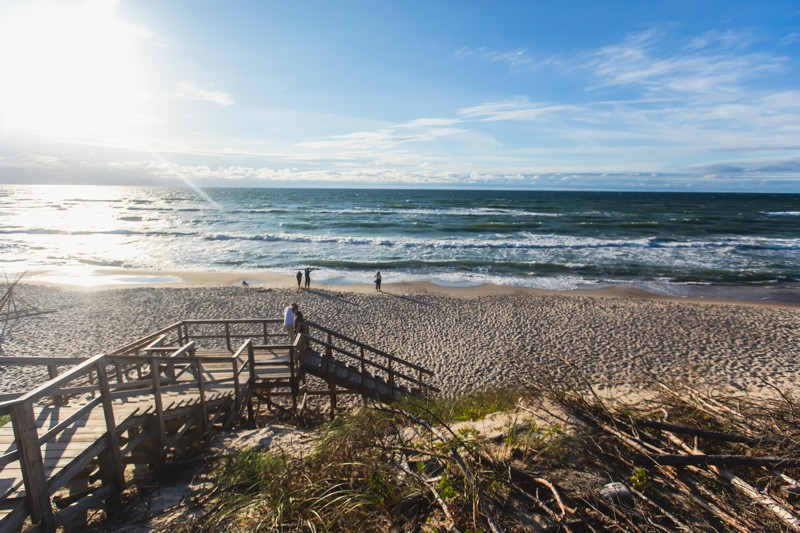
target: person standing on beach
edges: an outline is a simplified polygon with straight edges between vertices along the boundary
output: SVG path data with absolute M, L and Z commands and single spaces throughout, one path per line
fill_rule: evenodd
M 305 288 L 308 289 L 310 288 L 311 276 L 310 274 L 312 270 L 316 270 L 307 266 L 304 271 L 305 273 Z
M 304 324 L 304 318 L 303 313 L 299 310 L 299 306 L 294 303 L 292 308 L 294 313 L 294 332 L 295 336 L 303 332 Z
M 295 323 L 295 309 L 299 309 L 296 303 L 292 303 L 291 305 L 287 306 L 284 312 L 284 329 L 289 337 L 290 343 L 294 341 Z
M 293 341 L 300 351 L 301 354 L 304 354 L 307 341 L 306 337 L 301 336 L 303 333 L 307 333 L 307 329 L 303 313 L 299 310 L 299 306 L 295 306 L 293 309 L 295 317 L 294 318 L 295 325 L 294 334 L 295 336 Z
M 381 291 L 381 287 L 382 277 L 380 271 L 378 271 L 375 276 L 375 278 L 374 282 L 376 286 L 376 291 Z
M 301 283 L 303 275 L 301 271 L 298 271 L 296 275 L 297 283 L 297 287 L 300 288 L 301 288 Z

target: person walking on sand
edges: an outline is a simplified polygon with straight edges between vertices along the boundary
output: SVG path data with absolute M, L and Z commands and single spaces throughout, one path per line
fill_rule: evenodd
M 297 287 L 300 288 L 301 288 L 301 283 L 303 276 L 302 272 L 298 270 L 297 274 L 296 275 L 297 283 Z
M 378 271 L 375 276 L 375 278 L 374 282 L 376 286 L 376 291 L 381 291 L 381 287 L 382 277 L 380 271 Z
M 289 337 L 289 341 L 290 343 L 294 341 L 295 323 L 295 309 L 299 309 L 296 303 L 292 303 L 291 305 L 287 306 L 284 312 L 284 329 Z

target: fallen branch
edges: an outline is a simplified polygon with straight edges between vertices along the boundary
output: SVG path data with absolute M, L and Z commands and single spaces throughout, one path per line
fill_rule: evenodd
M 792 531 L 800 531 L 800 522 L 794 514 L 774 499 L 764 492 L 758 490 L 739 477 L 728 471 L 719 469 L 715 465 L 707 463 L 708 468 L 716 474 L 731 483 L 734 487 L 754 501 L 762 505 L 788 526 Z M 685 457 L 707 457 L 701 451 L 691 448 L 676 436 L 668 433 L 671 441 L 681 447 L 688 455 Z
M 502 531 L 494 519 L 487 503 L 480 493 L 473 477 L 462 457 L 454 447 L 450 445 L 449 450 L 455 462 L 473 489 L 482 511 L 492 532 L 499 533 Z M 400 409 L 384 408 L 379 408 L 378 411 L 381 411 L 401 415 L 417 424 L 422 426 L 442 442 L 445 443 L 448 441 L 441 432 L 426 421 L 406 411 Z
M 638 420 L 637 425 L 650 428 L 701 437 L 713 440 L 719 440 L 751 444 L 758 444 L 763 440 L 755 437 L 749 437 L 733 433 L 705 430 L 688 426 L 650 420 Z
M 634 461 L 640 464 L 651 464 L 655 463 L 660 465 L 677 466 L 693 465 L 698 466 L 733 466 L 796 467 L 800 466 L 800 459 L 791 459 L 771 457 L 757 457 L 738 455 L 714 455 L 696 454 L 692 455 L 670 454 L 634 454 Z

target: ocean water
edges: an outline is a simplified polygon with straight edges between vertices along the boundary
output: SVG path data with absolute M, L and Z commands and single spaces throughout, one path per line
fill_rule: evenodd
M 167 270 L 224 271 L 266 271 L 288 274 L 307 266 L 319 268 L 314 279 L 324 283 L 369 283 L 376 269 L 382 271 L 385 283 L 424 279 L 444 286 L 492 283 L 562 290 L 624 284 L 667 294 L 697 294 L 756 290 L 772 295 L 780 293 L 795 294 L 800 285 L 800 195 L 752 194 L 311 189 L 207 189 L 143 187 L 33 186 L 0 186 L 0 269 L 6 272 L 112 267 Z

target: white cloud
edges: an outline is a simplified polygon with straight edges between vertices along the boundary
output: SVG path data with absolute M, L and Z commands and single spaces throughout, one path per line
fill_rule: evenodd
M 235 103 L 233 95 L 225 92 L 199 88 L 190 81 L 180 81 L 175 84 L 176 91 L 173 96 L 179 99 L 205 101 L 224 106 L 229 106 Z
M 630 85 L 639 86 L 652 93 L 659 94 L 712 94 L 729 93 L 739 89 L 745 81 L 778 72 L 787 61 L 785 57 L 757 52 L 743 52 L 749 42 L 749 37 L 731 32 L 716 34 L 710 33 L 683 43 L 672 43 L 664 32 L 651 30 L 630 36 L 620 44 L 609 45 L 587 55 L 584 67 L 590 69 L 599 85 L 608 87 Z
M 459 115 L 466 118 L 489 122 L 496 121 L 525 121 L 537 119 L 543 115 L 577 109 L 572 105 L 547 105 L 542 103 L 530 102 L 524 98 L 510 100 L 490 102 L 457 110 Z
M 513 71 L 522 71 L 535 69 L 538 65 L 533 55 L 527 50 L 522 48 L 508 51 L 496 51 L 487 49 L 483 47 L 475 48 L 469 48 L 465 47 L 456 51 L 455 56 L 461 58 L 474 58 L 480 61 L 494 63 L 502 63 L 507 65 Z
M 782 46 L 783 45 L 788 45 L 793 44 L 800 41 L 800 33 L 794 32 L 792 32 L 784 37 L 781 41 Z

